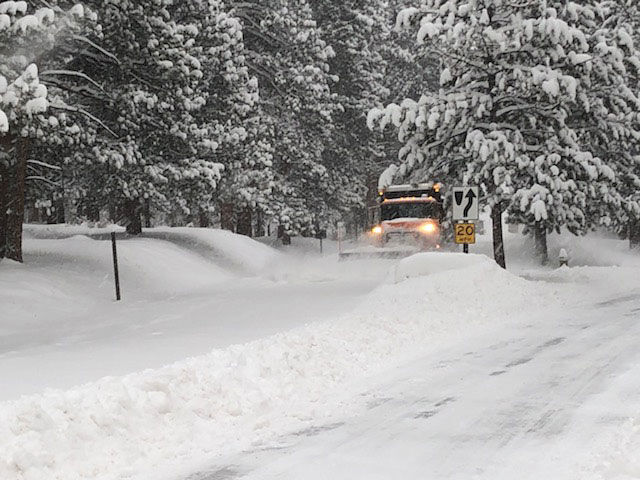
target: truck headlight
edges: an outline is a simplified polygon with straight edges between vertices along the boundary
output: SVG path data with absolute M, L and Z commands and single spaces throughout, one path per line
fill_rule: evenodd
M 382 234 L 382 227 L 379 225 L 372 227 L 371 233 L 374 235 L 378 235 Z
M 435 232 L 436 228 L 435 224 L 431 223 L 425 223 L 420 226 L 419 229 L 421 233 L 430 234 Z

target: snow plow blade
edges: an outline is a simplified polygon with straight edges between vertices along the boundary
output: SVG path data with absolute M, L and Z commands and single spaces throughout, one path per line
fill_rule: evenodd
M 364 248 L 362 249 L 346 250 L 339 253 L 339 260 L 381 259 L 388 259 L 401 258 L 409 256 L 419 252 L 419 249 L 407 248 Z

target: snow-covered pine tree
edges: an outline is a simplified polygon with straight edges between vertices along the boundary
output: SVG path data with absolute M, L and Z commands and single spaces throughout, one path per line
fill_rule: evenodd
M 386 32 L 380 49 L 385 63 L 385 85 L 389 92 L 389 103 L 399 103 L 406 98 L 419 98 L 424 90 L 437 91 L 439 87 L 440 65 L 440 57 L 436 53 L 416 48 L 415 32 L 411 29 L 397 28 L 397 13 L 411 5 L 412 0 L 388 0 L 389 7 Z M 393 136 L 394 142 L 387 156 L 391 158 L 397 157 L 398 148 L 402 145 L 398 142 L 397 136 Z
M 140 233 L 142 226 L 142 214 L 150 204 L 161 209 L 180 207 L 184 213 L 189 213 L 189 200 L 177 196 L 178 187 L 188 183 L 199 191 L 214 190 L 220 177 L 222 166 L 214 160 L 216 144 L 210 137 L 210 130 L 195 117 L 207 102 L 200 86 L 203 76 L 197 41 L 199 31 L 195 18 L 182 18 L 174 14 L 181 2 L 129 1 L 94 1 L 86 2 L 97 12 L 100 25 L 99 46 L 111 56 L 111 61 L 86 61 L 82 67 L 101 80 L 107 99 L 93 104 L 103 120 L 116 135 L 117 139 L 102 135 L 97 136 L 91 149 L 74 155 L 75 165 L 92 165 L 92 175 L 85 178 L 88 192 L 100 184 L 101 193 L 96 199 L 110 198 L 112 214 L 125 220 L 129 233 Z
M 266 140 L 265 128 L 262 121 L 259 100 L 258 81 L 249 71 L 246 61 L 246 52 L 242 22 L 230 12 L 225 11 L 226 6 L 220 2 L 211 1 L 203 3 L 198 1 L 194 2 L 196 17 L 200 19 L 198 44 L 202 47 L 204 78 L 202 84 L 206 94 L 207 102 L 200 115 L 204 122 L 208 122 L 212 131 L 210 136 L 218 145 L 215 159 L 224 165 L 224 171 L 216 196 L 210 198 L 210 210 L 216 202 L 221 212 L 235 210 L 242 221 L 232 228 L 246 235 L 252 235 L 252 213 L 256 212 L 259 218 L 269 211 L 269 199 L 273 181 L 271 145 Z M 199 3 L 201 12 L 196 11 Z
M 605 206 L 619 204 L 621 198 L 615 190 L 613 170 L 601 159 L 586 132 L 590 129 L 601 128 L 601 138 L 613 137 L 618 129 L 625 129 L 625 135 L 634 135 L 632 121 L 637 114 L 638 99 L 628 87 L 619 62 L 627 53 L 603 42 L 594 27 L 600 15 L 597 5 L 558 1 L 507 3 L 497 0 L 474 0 L 461 4 L 452 0 L 427 0 L 421 8 L 408 8 L 398 15 L 398 28 L 408 28 L 419 23 L 417 38 L 421 49 L 441 56 L 440 90 L 426 92 L 416 101 L 407 98 L 401 104 L 370 112 L 370 126 L 384 127 L 391 122 L 397 128 L 402 142 L 400 174 L 424 174 L 482 186 L 492 212 L 495 260 L 505 267 L 501 220 L 504 210 L 536 232 L 541 260 L 546 261 L 545 232 L 565 227 L 577 235 L 608 219 Z
M 46 153 L 63 159 L 62 183 L 59 170 L 52 171 L 48 179 L 57 188 L 64 182 L 66 195 L 74 201 L 78 216 L 96 221 L 106 206 L 112 219 L 126 219 L 130 233 L 140 231 L 142 212 L 149 222 L 150 207 L 174 213 L 173 218 L 206 224 L 216 199 L 221 177 L 225 172 L 229 189 L 244 201 L 265 204 L 270 187 L 270 146 L 260 138 L 261 123 L 257 110 L 257 82 L 249 76 L 244 62 L 241 25 L 218 0 L 165 2 L 163 10 L 154 9 L 155 2 L 102 2 L 87 0 L 99 23 L 68 56 L 72 61 L 76 77 L 65 76 L 66 90 L 87 114 L 93 113 L 95 121 L 82 124 L 72 149 L 49 145 Z M 90 85 L 69 85 L 69 80 L 81 75 L 100 79 Z M 51 207 L 51 202 L 40 202 Z
M 334 133 L 333 116 L 340 106 L 330 87 L 337 80 L 330 74 L 328 62 L 334 53 L 322 39 L 310 6 L 306 0 L 278 0 L 271 2 L 251 1 L 229 2 L 234 14 L 243 20 L 247 55 L 247 64 L 252 74 L 257 76 L 260 90 L 260 105 L 269 144 L 273 145 L 274 187 L 272 198 L 272 211 L 283 230 L 291 233 L 312 232 L 316 226 L 329 220 L 332 182 L 323 160 L 323 151 Z
M 99 193 L 99 188 L 87 190 L 85 184 L 76 180 L 91 175 L 90 169 L 78 169 L 69 159 L 81 152 L 89 150 L 97 135 L 113 135 L 99 119 L 102 109 L 93 107 L 96 102 L 104 102 L 105 92 L 99 83 L 91 77 L 93 70 L 81 71 L 86 62 L 109 61 L 110 55 L 98 45 L 99 30 L 96 13 L 83 6 L 75 8 L 82 14 L 82 21 L 75 20 L 72 28 L 58 31 L 55 36 L 56 40 L 55 46 L 40 59 L 40 79 L 48 87 L 48 96 L 56 100 L 50 102 L 47 122 L 39 127 L 43 133 L 38 142 L 31 142 L 27 182 L 27 195 L 31 211 L 38 221 L 65 222 L 69 212 L 72 216 L 77 208 L 84 209 L 88 218 L 97 219 L 93 206 L 101 204 L 102 200 L 96 199 L 89 203 L 86 199 Z M 66 0 L 52 0 L 47 3 L 56 12 L 68 11 L 74 8 L 74 2 Z
M 563 8 L 562 1 L 549 5 L 558 13 L 558 19 L 585 35 L 586 45 L 552 59 L 570 83 L 575 79 L 577 83 L 575 98 L 571 87 L 566 93 L 572 101 L 566 108 L 567 135 L 571 135 L 567 148 L 573 149 L 571 153 L 560 165 L 551 160 L 542 173 L 552 173 L 546 185 L 541 181 L 541 169 L 537 168 L 534 174 L 529 175 L 525 187 L 530 189 L 542 184 L 557 200 L 547 200 L 547 211 L 556 210 L 552 213 L 553 221 L 537 222 L 542 257 L 546 256 L 546 232 L 564 226 L 574 234 L 581 234 L 597 226 L 614 227 L 626 205 L 621 189 L 627 183 L 621 175 L 635 162 L 629 154 L 637 150 L 639 135 L 638 114 L 640 107 L 638 96 L 637 70 L 640 65 L 640 58 L 628 32 L 628 25 L 612 22 L 613 12 L 606 2 L 585 2 L 584 6 L 570 3 Z M 521 203 L 528 190 L 521 188 L 512 209 L 515 219 L 521 211 L 530 209 Z M 554 164 L 564 175 L 554 179 Z M 533 222 L 530 216 L 527 225 Z
M 323 37 L 336 54 L 328 61 L 331 73 L 338 77 L 338 81 L 332 88 L 344 110 L 334 114 L 335 132 L 324 152 L 324 164 L 327 168 L 333 188 L 330 197 L 332 210 L 344 214 L 355 208 L 361 211 L 370 187 L 380 173 L 380 166 L 386 159 L 380 135 L 366 129 L 366 112 L 388 101 L 389 89 L 386 85 L 386 61 L 382 54 L 391 33 L 389 5 L 386 0 L 367 1 L 357 0 L 340 1 L 334 0 L 320 0 L 313 3 L 314 13 Z M 373 199 L 378 196 L 374 191 Z
M 25 190 L 28 169 L 34 164 L 45 164 L 38 161 L 29 161 L 29 150 L 48 140 L 61 128 L 59 117 L 49 113 L 51 105 L 59 109 L 69 108 L 61 97 L 51 92 L 40 79 L 40 66 L 46 64 L 47 56 L 77 27 L 77 21 L 84 16 L 84 9 L 77 4 L 68 11 L 46 7 L 30 10 L 26 1 L 0 1 L 0 258 L 4 257 L 22 262 L 22 225 L 24 216 Z M 47 72 L 52 76 L 56 72 Z
M 640 248 L 640 138 L 630 141 L 623 136 L 624 141 L 603 143 L 600 155 L 610 159 L 616 172 L 617 187 L 623 197 L 623 207 L 611 213 L 613 225 L 622 235 L 629 239 L 631 248 Z M 637 51 L 640 44 L 640 5 L 635 0 L 611 0 L 602 2 L 603 15 L 605 18 L 604 25 L 607 29 L 617 31 L 617 36 L 608 41 L 629 52 L 623 61 L 630 87 L 636 91 L 640 91 L 640 60 Z

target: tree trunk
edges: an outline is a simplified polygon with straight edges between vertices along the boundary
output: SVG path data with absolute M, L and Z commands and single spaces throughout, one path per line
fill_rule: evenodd
M 640 249 L 640 219 L 631 219 L 628 226 L 629 236 L 629 243 L 631 249 Z
M 252 220 L 252 213 L 251 209 L 247 207 L 242 210 L 238 215 L 237 228 L 236 233 L 250 237 L 254 236 L 253 235 Z
M 115 200 L 114 199 L 112 195 L 109 195 L 108 206 L 108 220 L 111 222 L 116 222 L 118 218 L 118 211 Z
M 144 201 L 144 218 L 145 228 L 151 228 L 151 220 L 150 201 L 147 197 Z
M 290 235 L 286 232 L 284 227 L 283 225 L 279 225 L 277 235 L 279 239 L 281 239 L 283 245 L 290 245 L 291 243 L 291 239 Z
M 494 258 L 497 264 L 501 267 L 506 269 L 506 261 L 504 248 L 504 244 L 502 222 L 502 204 L 498 201 L 492 208 L 491 214 Z
M 9 184 L 8 169 L 2 160 L 0 160 L 0 259 L 5 258 L 6 242 L 7 216 L 7 200 Z
M 265 232 L 263 215 L 261 211 L 258 211 L 256 215 L 256 231 L 255 233 L 256 237 L 263 237 L 265 236 Z
M 27 166 L 28 150 L 28 139 L 24 138 L 18 138 L 15 143 L 15 152 L 16 166 L 15 164 L 13 175 L 9 175 L 8 195 L 6 196 L 8 205 L 6 223 L 6 236 L 5 257 L 23 263 L 22 246 L 22 238 L 24 217 L 25 201 L 25 187 Z
M 547 237 L 546 227 L 541 223 L 536 223 L 534 229 L 535 249 L 535 253 L 539 260 L 542 265 L 547 265 L 549 260 L 548 256 Z
M 126 228 L 126 232 L 131 235 L 138 235 L 142 233 L 141 205 L 137 199 L 125 199 L 124 212 L 127 223 Z
M 57 223 L 62 224 L 66 223 L 65 206 L 65 188 L 64 175 L 61 170 L 60 179 L 60 185 L 61 189 L 59 197 L 56 201 L 55 205 L 56 211 Z M 99 207 L 96 206 L 97 212 L 97 217 L 96 221 L 99 221 Z
M 66 219 L 64 203 L 64 199 L 60 198 L 56 203 L 56 219 L 58 224 L 64 224 L 66 223 Z M 99 221 L 99 211 L 98 209 L 97 220 L 95 221 Z
M 100 219 L 100 209 L 97 203 L 97 199 L 90 199 L 89 201 L 90 203 L 86 205 L 85 214 L 88 220 L 94 222 L 98 222 Z
M 209 212 L 206 210 L 201 208 L 199 211 L 199 226 L 202 228 L 209 228 L 210 226 L 210 221 Z
M 227 203 L 221 204 L 220 215 L 221 228 L 225 230 L 234 231 L 234 221 L 233 217 L 234 212 L 234 208 L 233 204 Z

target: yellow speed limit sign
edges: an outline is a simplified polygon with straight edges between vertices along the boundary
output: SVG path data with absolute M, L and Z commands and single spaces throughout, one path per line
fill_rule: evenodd
M 455 244 L 475 244 L 476 241 L 475 236 L 475 224 L 471 223 L 460 223 L 454 225 L 455 233 Z

